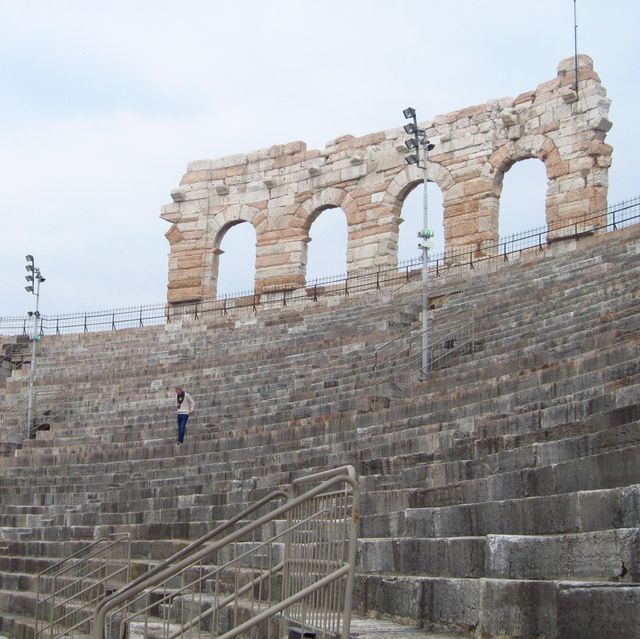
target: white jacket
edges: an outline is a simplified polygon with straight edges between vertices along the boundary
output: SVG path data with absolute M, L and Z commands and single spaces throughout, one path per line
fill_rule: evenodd
M 195 402 L 190 394 L 185 391 L 184 394 L 184 398 L 181 404 L 177 409 L 177 414 L 190 414 L 194 410 L 195 406 Z

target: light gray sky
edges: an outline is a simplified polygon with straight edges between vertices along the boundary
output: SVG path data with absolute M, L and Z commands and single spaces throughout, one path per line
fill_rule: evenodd
M 159 218 L 160 206 L 170 201 L 169 192 L 178 185 L 189 161 L 248 151 L 294 140 L 304 140 L 310 148 L 322 148 L 328 140 L 346 133 L 358 135 L 403 125 L 402 108 L 414 105 L 420 120 L 495 98 L 516 95 L 556 76 L 557 62 L 573 54 L 573 0 L 274 0 L 194 1 L 0 0 L 0 168 L 2 240 L 0 255 L 0 316 L 21 315 L 33 308 L 34 298 L 24 291 L 24 254 L 32 253 L 47 279 L 42 288 L 41 310 L 46 315 L 163 302 L 166 292 L 168 243 L 163 236 L 169 225 Z M 610 203 L 638 194 L 637 160 L 640 138 L 637 125 L 640 4 L 637 0 L 578 0 L 578 52 L 590 55 L 612 101 L 610 116 L 614 125 L 606 140 L 615 147 L 609 194 Z M 503 234 L 541 224 L 545 182 L 542 164 L 532 160 L 516 165 L 505 177 L 500 226 Z M 328 211 L 313 225 L 309 270 L 317 275 L 344 271 L 344 251 L 335 256 L 327 250 L 327 234 L 339 249 L 343 229 L 339 211 Z M 228 292 L 253 286 L 232 260 L 247 263 L 247 240 L 241 238 L 241 224 L 224 238 L 220 275 Z M 404 257 L 416 256 L 415 231 L 403 224 Z M 419 219 L 419 188 L 411 194 L 402 216 Z M 437 217 L 440 195 L 429 186 L 429 197 Z M 313 256 L 320 251 L 331 258 L 323 264 Z

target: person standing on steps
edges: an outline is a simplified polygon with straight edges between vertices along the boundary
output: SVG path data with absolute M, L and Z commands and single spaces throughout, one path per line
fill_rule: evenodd
M 195 402 L 189 393 L 185 392 L 179 385 L 175 389 L 176 393 L 177 411 L 177 422 L 178 436 L 177 443 L 182 444 L 183 443 L 186 430 L 186 426 L 189 416 L 193 411 L 195 407 Z

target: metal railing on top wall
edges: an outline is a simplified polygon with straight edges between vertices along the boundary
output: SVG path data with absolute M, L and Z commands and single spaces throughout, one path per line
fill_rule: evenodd
M 342 274 L 318 278 L 300 289 L 288 288 L 268 290 L 258 293 L 251 291 L 227 295 L 221 298 L 172 306 L 162 303 L 117 309 L 66 314 L 54 316 L 41 316 L 40 335 L 105 331 L 165 324 L 187 318 L 196 319 L 213 314 L 224 316 L 235 311 L 247 309 L 257 312 L 262 308 L 271 308 L 318 300 L 322 296 L 347 295 L 360 292 L 373 291 L 421 277 L 422 257 L 399 263 L 397 267 L 381 268 L 362 271 L 352 275 Z M 601 231 L 613 231 L 638 223 L 640 219 L 640 195 L 611 206 L 607 211 L 566 226 L 535 228 L 502 238 L 496 243 L 473 250 L 452 250 L 432 255 L 430 259 L 430 277 L 435 278 L 473 268 L 494 260 L 508 261 L 512 256 L 529 251 L 543 251 L 551 244 L 561 239 L 579 238 Z M 30 328 L 30 318 L 25 317 L 0 317 L 0 335 L 27 335 Z

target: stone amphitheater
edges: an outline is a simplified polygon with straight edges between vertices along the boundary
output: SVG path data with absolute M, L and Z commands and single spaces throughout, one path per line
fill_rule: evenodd
M 348 465 L 356 469 L 361 489 L 351 635 L 362 639 L 431 637 L 583 639 L 640 637 L 640 315 L 640 227 L 634 217 L 624 228 L 590 225 L 573 234 L 557 234 L 529 250 L 479 259 L 476 266 L 455 265 L 432 279 L 429 314 L 433 332 L 451 352 L 424 382 L 405 373 L 403 355 L 421 328 L 422 287 L 419 278 L 345 297 L 337 290 L 309 302 L 226 314 L 213 312 L 152 327 L 45 336 L 39 343 L 36 387 L 44 422 L 33 436 L 17 443 L 6 435 L 0 465 L 0 633 L 12 639 L 73 635 L 36 627 L 41 572 L 98 540 L 126 534 L 130 538 L 131 578 L 141 575 L 270 493 L 306 475 Z M 16 365 L 0 383 L 3 434 L 21 426 L 8 412 L 14 397 L 24 396 L 29 380 L 29 359 L 17 338 L 5 338 L 5 350 Z M 172 392 L 180 382 L 198 402 L 183 446 L 176 446 Z M 169 301 L 197 301 L 204 288 L 173 271 Z M 452 317 L 472 318 L 473 330 L 467 348 L 456 349 Z M 179 224 L 195 224 L 175 210 L 171 265 L 176 266 Z M 279 266 L 263 276 L 267 285 L 282 284 L 288 269 Z M 165 621 L 181 606 L 178 593 L 162 609 Z M 219 636 L 211 633 L 137 634 L 132 629 L 127 636 Z M 560 216 L 559 194 L 572 191 L 560 189 L 546 204 Z M 290 629 L 288 637 L 334 636 Z M 211 264 L 198 263 L 198 277 L 212 277 Z M 603 156 L 591 154 L 592 166 L 607 169 Z M 603 142 L 601 117 L 592 128 Z M 85 627 L 75 629 L 73 636 L 90 636 Z M 244 205 L 226 203 L 239 216 Z M 484 248 L 474 238 L 475 256 Z

